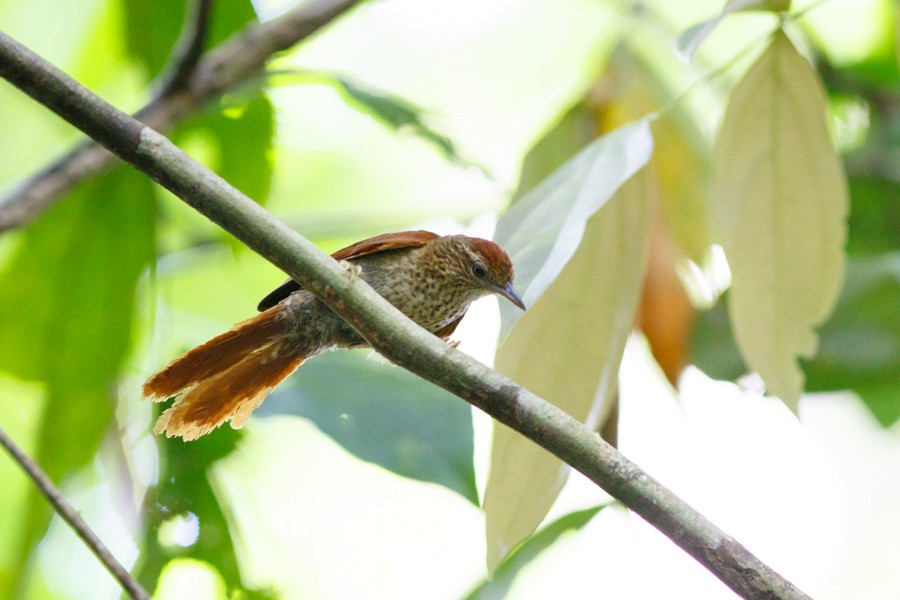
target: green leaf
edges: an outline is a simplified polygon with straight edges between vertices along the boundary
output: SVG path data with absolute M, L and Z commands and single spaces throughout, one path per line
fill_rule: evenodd
M 235 187 L 260 204 L 265 206 L 271 189 L 273 170 L 273 148 L 275 132 L 274 107 L 268 97 L 254 92 L 252 98 L 232 97 L 228 101 L 244 101 L 238 104 L 222 101 L 181 124 L 172 136 L 173 141 L 186 148 L 192 155 Z M 167 205 L 166 209 L 175 213 L 168 218 L 178 221 L 181 227 L 167 230 L 188 238 L 187 244 L 209 243 L 210 237 L 224 239 L 233 251 L 245 249 L 244 245 L 228 233 L 201 220 L 198 226 L 192 226 L 200 217 L 188 207 L 180 205 Z M 163 247 L 174 238 L 163 238 Z
M 261 95 L 244 104 L 223 109 L 218 106 L 183 124 L 175 136 L 179 141 L 197 132 L 208 134 L 215 143 L 214 155 L 211 168 L 232 185 L 259 203 L 264 205 L 271 189 L 272 173 L 272 150 L 275 131 L 274 108 L 268 97 Z
M 173 559 L 191 558 L 204 561 L 214 566 L 224 580 L 233 597 L 262 600 L 275 597 L 270 591 L 250 589 L 243 586 L 234 546 L 225 516 L 207 476 L 207 471 L 216 461 L 232 452 L 241 433 L 228 427 L 190 443 L 185 443 L 181 439 L 156 437 L 160 451 L 160 471 L 157 486 L 149 489 L 145 499 L 142 552 L 134 570 L 137 578 L 149 591 L 154 589 L 165 566 Z M 196 518 L 198 530 L 196 539 L 187 545 L 167 544 L 160 533 L 170 519 Z M 167 407 L 158 404 L 155 418 Z
M 23 379 L 43 381 L 47 389 L 46 409 L 40 424 L 35 458 L 55 482 L 93 459 L 102 438 L 112 422 L 114 403 L 110 391 L 129 347 L 136 281 L 153 256 L 154 185 L 139 173 L 123 166 L 78 188 L 71 197 L 59 203 L 26 232 L 9 267 L 0 278 L 0 367 Z M 45 531 L 52 514 L 45 500 L 34 493 L 29 501 L 21 553 L 23 564 Z
M 651 156 L 653 145 L 648 119 L 642 119 L 605 135 L 586 147 L 514 204 L 499 220 L 494 240 L 507 251 L 516 267 L 516 285 L 527 306 L 533 305 L 560 274 L 579 246 L 587 220 L 599 210 L 625 181 L 645 165 Z M 501 303 L 501 340 L 506 337 L 522 314 L 518 309 Z
M 125 37 L 129 53 L 144 65 L 152 78 L 158 75 L 167 63 L 183 27 L 186 5 L 194 9 L 195 1 L 126 0 L 124 4 L 125 12 Z M 220 43 L 252 21 L 256 20 L 256 13 L 250 0 L 233 0 L 226 2 L 213 2 L 206 48 L 210 48 Z
M 551 546 L 560 538 L 579 530 L 588 524 L 594 516 L 610 504 L 603 504 L 591 508 L 567 514 L 542 529 L 519 546 L 508 556 L 496 570 L 491 578 L 482 583 L 466 597 L 466 600 L 501 600 L 506 597 L 516 578 L 522 570 L 530 564 L 545 550 Z
M 818 343 L 813 328 L 822 323 L 832 311 L 842 284 L 844 265 L 843 245 L 846 238 L 847 186 L 842 167 L 831 143 L 826 118 L 826 100 L 819 78 L 783 33 L 779 33 L 733 91 L 715 147 L 716 192 L 714 211 L 715 237 L 725 250 L 732 273 L 729 311 L 737 343 L 750 368 L 761 375 L 770 391 L 794 410 L 803 388 L 803 376 L 795 358 L 813 356 Z
M 280 70 L 270 72 L 270 84 L 285 85 L 300 82 L 322 83 L 333 87 L 348 106 L 377 119 L 384 125 L 399 133 L 410 133 L 434 145 L 445 158 L 454 163 L 465 166 L 472 164 L 458 154 L 454 144 L 450 138 L 440 133 L 427 123 L 426 111 L 405 99 L 346 76 L 326 71 L 304 70 Z
M 711 378 L 730 381 L 734 381 L 747 373 L 747 367 L 736 344 L 726 308 L 721 301 L 706 310 L 699 312 L 692 329 L 690 346 L 691 350 L 690 362 L 700 369 Z M 727 302 L 728 291 L 721 298 Z
M 338 78 L 337 82 L 343 89 L 349 97 L 372 114 L 397 131 L 408 130 L 437 147 L 445 157 L 456 163 L 467 164 L 458 154 L 451 140 L 427 125 L 423 117 L 422 110 L 401 98 L 391 95 L 343 78 Z
M 576 253 L 550 287 L 519 322 L 497 354 L 496 369 L 595 429 L 612 406 L 620 361 L 633 324 L 644 275 L 654 194 L 653 183 L 646 171 L 641 171 L 618 190 L 612 200 L 590 219 Z M 536 529 L 561 491 L 569 470 L 559 459 L 506 427 L 495 423 L 490 472 L 484 502 L 487 530 L 487 564 L 492 571 L 512 548 Z
M 476 505 L 478 501 L 473 462 L 474 445 L 471 410 L 453 395 L 398 368 L 368 359 L 359 353 L 340 352 L 316 357 L 276 390 L 257 411 L 258 415 L 289 414 L 307 418 L 354 455 L 403 476 L 442 485 L 458 493 Z
M 790 9 L 790 0 L 729 0 L 719 15 L 690 27 L 679 36 L 676 43 L 676 50 L 680 58 L 686 62 L 691 62 L 695 53 L 700 46 L 724 18 L 733 13 L 743 11 L 756 11 L 785 12 Z
M 849 182 L 852 207 L 849 222 L 847 251 L 849 255 L 885 253 L 900 247 L 900 210 L 896 210 L 900 203 L 900 186 L 891 179 L 868 175 L 850 177 Z M 871 148 L 872 156 L 882 156 L 895 151 L 893 144 L 886 144 Z
M 827 391 L 851 389 L 858 394 L 881 424 L 888 428 L 900 419 L 900 321 L 897 317 L 897 300 L 900 296 L 900 251 L 874 257 L 856 259 L 849 261 L 846 284 L 834 314 L 822 328 L 820 353 L 803 366 L 808 378 L 807 388 L 811 391 Z

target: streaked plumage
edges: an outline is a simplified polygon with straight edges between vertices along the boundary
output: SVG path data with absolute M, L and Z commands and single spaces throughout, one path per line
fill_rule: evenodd
M 334 312 L 291 279 L 264 298 L 258 307 L 263 313 L 237 324 L 229 331 L 184 354 L 147 381 L 143 387 L 143 397 L 160 402 L 176 396 L 174 404 L 163 413 L 153 431 L 190 440 L 206 434 L 228 420 L 238 429 L 271 390 L 309 357 L 331 349 L 367 347 L 366 341 Z M 335 259 L 348 261 L 358 268 L 360 276 L 387 300 L 427 330 L 446 340 L 453 332 L 474 300 L 494 292 L 525 308 L 512 286 L 514 269 L 506 253 L 491 241 L 463 236 L 440 236 L 423 230 L 378 235 L 333 253 Z

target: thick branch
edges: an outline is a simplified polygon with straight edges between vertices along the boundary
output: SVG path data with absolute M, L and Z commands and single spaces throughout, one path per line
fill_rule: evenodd
M 395 363 L 457 395 L 561 458 L 659 529 L 735 591 L 746 598 L 808 598 L 803 593 L 575 419 L 514 382 L 452 348 L 418 326 L 373 291 L 362 279 L 349 276 L 334 260 L 213 173 L 202 167 L 161 135 L 120 112 L 5 35 L 0 32 L 0 75 L 119 155 L 272 262 L 329 305 L 365 337 L 376 350 Z
M 150 596 L 147 592 L 126 569 L 122 566 L 71 505 L 36 462 L 21 450 L 2 428 L 0 428 L 0 442 L 28 476 L 32 479 L 36 486 L 52 505 L 57 513 L 66 521 L 129 595 L 136 600 L 150 600 Z
M 157 131 L 166 131 L 224 93 L 236 88 L 260 73 L 269 59 L 276 53 L 287 49 L 316 32 L 359 2 L 359 0 L 311 0 L 275 19 L 264 23 L 254 24 L 208 53 L 190 67 L 189 75 L 176 86 L 165 85 L 166 93 L 158 95 L 148 104 L 133 116 Z M 0 197 L 0 232 L 25 225 L 38 216 L 80 181 L 109 167 L 116 159 L 114 155 L 93 141 L 86 141 Z

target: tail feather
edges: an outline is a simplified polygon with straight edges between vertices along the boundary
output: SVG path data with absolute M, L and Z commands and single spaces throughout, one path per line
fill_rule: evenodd
M 179 358 L 172 361 L 161 371 L 149 379 L 142 387 L 143 398 L 155 401 L 164 401 L 205 379 L 223 371 L 251 353 L 258 352 L 279 339 L 284 332 L 284 326 L 278 316 L 283 307 L 276 306 L 258 315 L 236 324 L 228 331 L 189 351 Z
M 284 324 L 276 317 L 282 307 L 276 306 L 252 318 L 237 324 L 229 331 L 190 351 L 174 361 L 143 385 L 143 397 L 161 401 L 177 395 L 175 403 L 161 415 L 154 428 L 156 434 L 165 432 L 168 437 L 182 436 L 185 441 L 192 440 L 208 433 L 229 419 L 233 428 L 242 427 L 254 409 L 262 403 L 269 391 L 296 369 L 306 358 L 284 347 Z

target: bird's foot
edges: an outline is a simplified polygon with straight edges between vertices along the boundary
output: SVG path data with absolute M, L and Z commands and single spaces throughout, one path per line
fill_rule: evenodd
M 345 270 L 350 281 L 354 280 L 360 276 L 362 272 L 362 269 L 360 265 L 346 260 L 339 260 L 339 265 Z

